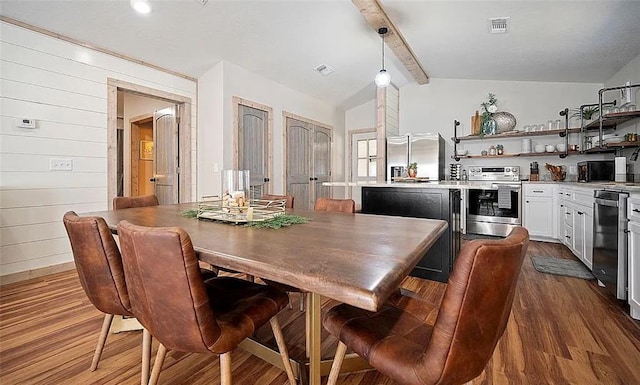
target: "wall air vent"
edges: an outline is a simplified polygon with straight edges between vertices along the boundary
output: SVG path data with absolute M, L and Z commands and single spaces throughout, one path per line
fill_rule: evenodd
M 334 70 L 330 67 L 324 64 L 321 64 L 315 68 L 315 70 L 324 76 L 328 76 L 330 74 L 334 72 Z
M 198 3 L 202 4 L 200 5 L 204 5 L 209 1 L 207 0 L 193 0 L 196 1 Z
M 501 17 L 499 18 L 492 18 L 488 19 L 489 33 L 496 34 L 503 34 L 509 32 L 509 21 L 510 17 Z

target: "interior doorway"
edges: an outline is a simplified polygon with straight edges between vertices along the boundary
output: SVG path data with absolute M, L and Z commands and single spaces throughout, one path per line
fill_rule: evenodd
M 145 195 L 149 192 L 157 195 L 162 204 L 192 201 L 191 128 L 192 103 L 190 98 L 138 85 L 108 78 L 108 122 L 107 126 L 108 162 L 108 181 L 107 188 L 109 208 L 115 196 Z M 126 113 L 127 97 L 149 100 L 154 107 L 132 113 Z M 149 121 L 153 132 L 149 135 Z M 157 130 L 158 124 L 161 128 L 161 135 Z M 158 192 L 158 183 L 163 187 Z M 153 170 L 149 178 L 149 170 Z
M 131 160 L 130 175 L 131 196 L 139 196 L 155 194 L 154 188 L 154 184 L 151 180 L 154 176 L 153 143 L 154 145 L 153 128 L 153 116 L 150 115 L 139 120 L 132 121 L 130 126 L 131 130 L 130 153 Z

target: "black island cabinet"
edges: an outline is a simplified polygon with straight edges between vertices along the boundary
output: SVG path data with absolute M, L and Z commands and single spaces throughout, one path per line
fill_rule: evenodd
M 413 270 L 411 275 L 422 278 L 439 281 L 446 282 L 453 267 L 454 261 L 460 249 L 460 215 L 461 199 L 460 190 L 435 188 L 383 187 L 362 187 L 362 213 L 384 215 L 446 220 L 449 224 L 448 228 L 426 254 Z

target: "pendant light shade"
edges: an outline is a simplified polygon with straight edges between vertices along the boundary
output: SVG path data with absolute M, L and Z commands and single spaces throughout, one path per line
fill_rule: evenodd
M 382 27 L 377 30 L 382 39 L 382 68 L 376 76 L 375 81 L 376 85 L 381 88 L 386 87 L 390 84 L 391 80 L 390 74 L 385 70 L 385 66 L 384 53 L 385 52 L 384 45 L 384 37 L 388 30 L 386 27 Z
M 385 69 L 381 69 L 379 73 L 376 75 L 375 80 L 376 85 L 381 88 L 386 87 L 390 84 L 391 78 L 389 74 Z

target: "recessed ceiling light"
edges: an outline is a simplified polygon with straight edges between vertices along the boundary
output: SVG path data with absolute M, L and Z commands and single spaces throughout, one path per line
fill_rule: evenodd
M 130 6 L 137 12 L 141 14 L 146 14 L 151 13 L 152 9 L 151 5 L 148 0 L 131 0 L 130 2 Z
M 330 67 L 324 64 L 321 64 L 314 69 L 321 74 L 321 75 L 326 76 L 334 72 L 334 70 Z

